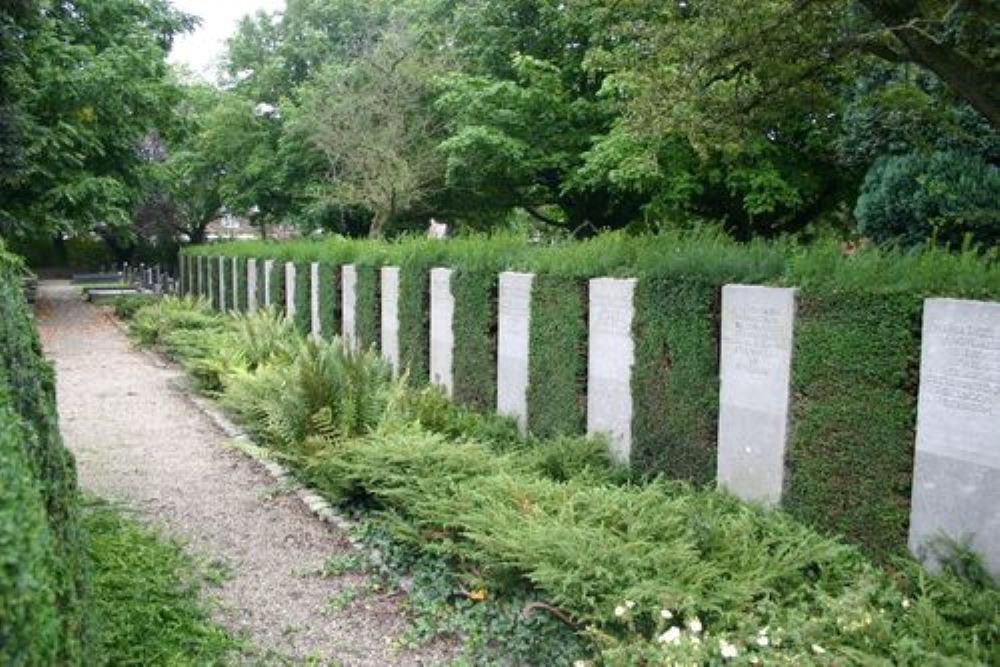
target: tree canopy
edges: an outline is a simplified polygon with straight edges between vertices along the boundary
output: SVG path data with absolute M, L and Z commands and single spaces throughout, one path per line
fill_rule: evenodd
M 885 242 L 1000 242 L 1000 214 L 997 210 L 1000 150 L 997 54 L 1000 8 L 994 0 L 428 0 L 289 0 L 284 12 L 247 16 L 229 41 L 223 71 L 215 89 L 169 72 L 163 58 L 173 36 L 192 23 L 160 0 L 78 0 L 50 3 L 17 0 L 1 11 L 4 83 L 0 85 L 0 225 L 11 230 L 126 229 L 131 220 L 163 220 L 162 228 L 198 241 L 208 221 L 223 211 L 246 216 L 262 227 L 281 222 L 349 234 L 389 235 L 424 226 L 431 216 L 471 230 L 525 224 L 562 234 L 588 235 L 603 230 L 717 225 L 740 240 L 760 236 L 862 235 Z

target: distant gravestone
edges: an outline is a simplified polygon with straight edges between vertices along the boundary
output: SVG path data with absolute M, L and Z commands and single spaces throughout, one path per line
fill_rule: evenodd
M 247 308 L 249 313 L 255 313 L 258 307 L 257 296 L 257 282 L 258 278 L 257 273 L 258 264 L 256 258 L 248 258 L 246 265 L 247 273 L 246 277 L 247 291 Z
M 400 272 L 399 267 L 383 267 L 380 272 L 381 278 L 381 345 L 382 355 L 391 365 L 395 373 L 400 373 L 398 304 Z
M 207 291 L 205 264 L 205 256 L 196 256 L 197 268 L 197 293 L 199 297 L 207 296 Z
M 213 269 L 211 263 L 211 258 L 206 257 L 205 268 L 207 280 L 206 293 L 205 295 L 208 301 L 213 307 L 217 307 L 217 294 L 216 281 L 217 283 L 216 273 Z
M 240 303 L 241 301 L 239 291 L 240 280 L 239 277 L 239 261 L 237 257 L 232 257 L 230 261 L 230 273 L 232 277 L 232 310 L 237 313 L 240 309 Z
M 589 308 L 587 430 L 590 435 L 602 434 L 608 437 L 613 460 L 628 465 L 631 453 L 631 428 L 633 411 L 631 377 L 634 360 L 634 344 L 632 334 L 632 323 L 634 312 L 633 301 L 636 279 L 597 278 L 589 282 Z
M 342 273 L 341 283 L 342 311 L 342 335 L 344 342 L 349 348 L 356 349 L 358 344 L 356 327 L 357 281 L 357 273 L 355 265 L 345 265 L 341 267 Z
M 744 500 L 772 507 L 780 503 L 785 477 L 785 458 L 789 431 L 790 379 L 796 306 L 796 289 L 755 286 L 729 285 L 723 288 L 720 363 L 720 411 L 718 425 L 718 452 L 717 471 L 718 485 Z
M 940 536 L 968 544 L 983 560 L 984 564 L 994 577 L 1000 577 L 1000 303 L 979 302 L 949 299 L 928 299 L 924 306 L 914 479 L 913 483 L 909 543 L 912 552 L 933 569 L 939 565 L 932 541 Z
M 310 305 L 311 333 L 317 339 L 321 338 L 322 332 L 320 313 L 320 264 L 315 262 L 310 264 Z
M 296 314 L 296 267 L 294 263 L 290 262 L 286 262 L 284 267 L 285 271 L 285 309 L 286 315 L 289 319 L 293 319 Z
M 264 261 L 264 304 L 265 308 L 269 308 L 274 305 L 272 302 L 271 288 L 274 260 L 268 259 Z
M 218 299 L 219 297 L 218 310 L 221 312 L 227 312 L 227 295 L 225 273 L 225 264 L 227 258 L 220 256 L 218 259 Z
M 500 414 L 514 417 L 523 431 L 527 429 L 528 412 L 527 395 L 529 376 L 529 338 L 531 293 L 533 274 L 505 272 L 499 275 L 497 386 L 497 409 Z
M 451 290 L 452 269 L 436 268 L 430 271 L 431 311 L 430 336 L 430 379 L 431 383 L 444 389 L 449 398 L 453 393 L 453 360 L 454 342 L 453 323 L 455 303 Z

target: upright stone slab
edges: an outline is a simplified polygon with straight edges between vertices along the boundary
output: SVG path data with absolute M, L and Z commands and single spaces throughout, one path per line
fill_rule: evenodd
M 436 268 L 430 271 L 431 312 L 430 333 L 430 382 L 444 389 L 449 398 L 453 395 L 453 362 L 454 340 L 453 326 L 454 312 L 454 300 L 451 290 L 452 269 Z
M 634 344 L 632 335 L 633 301 L 636 279 L 597 278 L 590 281 L 589 288 L 588 382 L 587 403 L 587 430 L 590 435 L 602 434 L 608 437 L 612 458 L 619 463 L 629 464 L 631 451 L 631 427 L 633 410 L 631 377 L 634 360 Z
M 941 535 L 956 541 L 966 541 L 995 578 L 1000 578 L 1000 303 L 929 298 L 924 306 L 914 479 L 913 483 L 909 543 L 912 553 L 933 568 L 939 564 L 931 541 Z
M 205 265 L 207 281 L 206 292 L 206 298 L 213 308 L 217 308 L 218 304 L 217 273 L 214 269 L 210 257 L 205 257 L 206 262 Z
M 236 256 L 230 259 L 230 274 L 232 277 L 232 310 L 235 312 L 239 312 L 240 308 L 240 301 L 239 287 L 240 283 L 239 276 L 239 260 Z
M 219 297 L 218 310 L 221 312 L 227 312 L 227 298 L 226 279 L 225 268 L 226 258 L 221 255 L 218 259 L 218 299 Z
M 256 312 L 258 306 L 257 299 L 257 282 L 258 278 L 257 273 L 257 260 L 254 258 L 248 258 L 246 265 L 247 306 L 248 313 L 252 313 Z
M 264 304 L 265 308 L 269 308 L 272 306 L 271 285 L 274 261 L 269 259 L 264 261 Z
M 310 264 L 310 304 L 311 334 L 317 339 L 321 338 L 322 332 L 320 313 L 320 264 L 315 262 Z
M 399 374 L 400 368 L 398 303 L 400 271 L 399 267 L 382 267 L 380 273 L 381 279 L 380 292 L 381 306 L 380 310 L 381 314 L 381 350 L 383 358 L 390 363 L 395 373 Z
M 785 457 L 789 431 L 790 379 L 796 306 L 796 289 L 754 286 L 729 285 L 722 289 L 722 307 L 720 374 L 720 409 L 718 425 L 717 477 L 719 486 L 745 500 L 773 507 L 781 501 L 785 472 Z
M 342 336 L 345 344 L 351 348 L 357 348 L 356 312 L 357 296 L 357 273 L 355 265 L 345 265 L 341 267 L 342 329 Z
M 499 275 L 498 333 L 497 388 L 497 407 L 500 414 L 514 417 L 524 432 L 527 428 L 528 413 L 527 394 L 529 375 L 529 342 L 531 294 L 533 274 L 506 272 Z
M 196 257 L 197 271 L 197 296 L 202 297 L 207 296 L 206 273 L 205 261 L 207 258 L 200 255 Z
M 285 309 L 286 315 L 289 319 L 293 319 L 296 314 L 296 267 L 294 263 L 290 262 L 285 262 Z

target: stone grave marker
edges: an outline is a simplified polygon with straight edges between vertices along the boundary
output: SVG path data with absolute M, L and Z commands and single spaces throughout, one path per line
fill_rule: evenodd
M 589 282 L 588 386 L 587 407 L 587 430 L 590 435 L 603 434 L 608 437 L 612 458 L 619 463 L 629 464 L 631 452 L 632 394 L 631 377 L 634 360 L 634 344 L 632 335 L 633 299 L 637 281 L 633 279 L 597 278 Z
M 529 376 L 529 341 L 531 293 L 533 274 L 506 272 L 499 275 L 497 390 L 497 407 L 500 414 L 514 417 L 523 431 L 527 429 L 528 412 L 527 395 Z
M 453 335 L 454 300 L 451 290 L 452 269 L 436 268 L 430 271 L 431 311 L 430 336 L 430 380 L 432 384 L 442 387 L 450 398 L 453 393 L 453 369 L 454 333 Z
M 314 262 L 310 264 L 310 308 L 311 334 L 317 339 L 321 338 L 322 332 L 320 313 L 320 267 L 319 263 Z
M 257 276 L 258 260 L 254 258 L 248 258 L 246 265 L 247 273 L 246 277 L 247 291 L 247 306 L 248 312 L 253 313 L 258 309 L 257 296 L 258 274 Z
M 744 500 L 773 507 L 780 503 L 785 477 L 785 456 L 789 434 L 790 382 L 796 302 L 796 289 L 756 286 L 728 285 L 723 288 L 720 361 L 720 402 L 717 468 L 718 485 Z
M 286 315 L 289 319 L 293 319 L 296 314 L 296 265 L 292 262 L 285 262 L 285 309 Z
M 939 537 L 967 543 L 995 578 L 1000 578 L 1000 303 L 949 299 L 927 299 L 924 305 L 914 477 L 913 481 L 909 543 L 911 551 L 933 569 L 939 564 L 933 541 Z
M 274 261 L 275 260 L 267 259 L 264 262 L 264 304 L 265 308 L 270 308 L 272 305 L 271 286 Z
M 345 265 L 341 267 L 342 273 L 341 287 L 342 307 L 342 336 L 346 345 L 351 348 L 357 349 L 358 345 L 356 329 L 357 277 L 356 267 L 352 265 Z
M 389 362 L 397 375 L 400 371 L 398 306 L 400 271 L 399 267 L 382 267 L 380 271 L 381 281 L 380 297 L 381 301 L 381 350 L 383 358 Z

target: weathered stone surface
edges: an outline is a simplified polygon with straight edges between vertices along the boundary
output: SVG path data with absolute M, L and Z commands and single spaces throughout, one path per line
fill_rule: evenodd
M 357 347 L 356 311 L 357 297 L 357 273 L 355 265 L 343 265 L 341 269 L 342 329 L 342 336 L 346 345 L 353 348 Z
M 207 258 L 203 256 L 196 256 L 197 270 L 197 285 L 198 289 L 197 292 L 199 296 L 207 296 L 206 266 L 205 262 Z
M 252 313 L 256 312 L 258 305 L 257 294 L 258 276 L 257 274 L 258 260 L 254 258 L 249 258 L 246 265 L 247 269 L 246 283 L 247 287 L 247 306 L 248 312 Z
M 239 273 L 239 261 L 237 257 L 233 257 L 230 259 L 231 265 L 232 287 L 232 309 L 234 312 L 238 312 L 240 308 L 240 301 L 239 288 L 240 284 Z
M 925 302 L 924 309 L 915 463 L 909 541 L 911 552 L 933 568 L 939 564 L 932 541 L 939 536 L 966 543 L 978 554 L 994 577 L 1000 577 L 1000 303 L 941 299 L 930 299 Z
M 522 430 L 526 430 L 528 416 L 527 393 L 529 377 L 529 342 L 531 293 L 533 274 L 503 272 L 499 277 L 498 332 L 497 391 L 497 412 L 516 418 Z
M 723 287 L 722 300 L 720 375 L 720 410 L 718 428 L 718 485 L 745 500 L 773 507 L 780 503 L 785 477 L 785 459 L 789 428 L 790 379 L 796 306 L 796 289 L 757 286 L 730 285 Z
M 400 271 L 398 267 L 383 267 L 380 272 L 381 278 L 381 328 L 381 349 L 382 355 L 391 365 L 395 373 L 399 374 L 400 368 L 399 341 L 399 329 L 398 306 Z
M 218 306 L 217 289 L 217 272 L 212 265 L 211 258 L 205 256 L 205 272 L 207 284 L 206 289 L 205 296 L 214 308 Z
M 629 464 L 631 451 L 632 398 L 631 377 L 634 360 L 634 344 L 632 334 L 632 322 L 634 314 L 633 299 L 636 283 L 635 279 L 597 278 L 589 282 L 588 388 L 587 407 L 587 430 L 590 435 L 604 434 L 608 439 L 612 458 L 622 464 Z
M 264 261 L 264 305 L 266 309 L 272 306 L 271 286 L 274 263 L 274 260 L 268 259 Z
M 453 393 L 453 358 L 454 344 L 453 323 L 455 303 L 451 291 L 451 281 L 452 269 L 436 268 L 430 271 L 431 312 L 430 335 L 430 380 L 432 384 L 442 387 L 450 398 Z
M 310 308 L 311 334 L 318 339 L 322 336 L 320 313 L 320 264 L 315 262 L 310 264 Z
M 285 308 L 286 316 L 290 319 L 294 318 L 296 314 L 296 267 L 294 263 L 290 262 L 286 262 L 284 267 L 285 271 Z
M 217 257 L 218 271 L 218 310 L 221 312 L 227 312 L 227 294 L 225 276 L 225 265 L 227 258 L 222 256 Z

